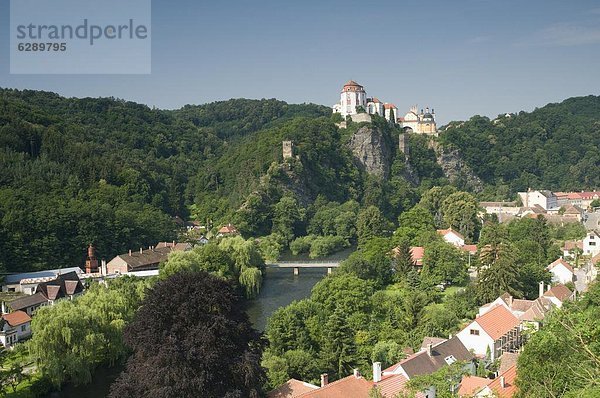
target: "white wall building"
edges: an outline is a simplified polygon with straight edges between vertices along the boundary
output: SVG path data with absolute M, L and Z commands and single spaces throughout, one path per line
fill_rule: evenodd
M 546 211 L 556 209 L 557 211 L 560 207 L 558 202 L 558 198 L 551 191 L 545 190 L 539 190 L 533 191 L 529 190 L 526 192 L 519 192 L 518 194 L 522 202 L 524 207 L 535 207 L 533 206 L 538 205 Z
M 574 280 L 575 275 L 572 266 L 565 261 L 561 257 L 548 265 L 547 269 L 552 275 L 552 283 L 558 283 L 564 284 L 575 281 Z
M 465 245 L 465 241 L 463 236 L 459 233 L 451 228 L 446 229 L 438 230 L 437 229 L 437 233 L 441 235 L 445 241 L 458 247 L 461 247 Z
M 592 256 L 592 257 L 600 253 L 600 234 L 597 230 L 589 231 L 583 241 L 583 254 Z
M 522 343 L 520 332 L 520 320 L 516 317 L 503 305 L 498 305 L 483 315 L 479 316 L 465 328 L 456 335 L 466 348 L 473 351 L 478 357 L 485 357 L 489 355 L 491 360 L 497 359 L 505 352 L 512 352 L 517 350 L 521 347 Z
M 16 311 L 11 313 L 3 315 L 0 319 L 0 344 L 5 347 L 10 347 L 18 342 L 31 336 L 31 329 L 30 325 L 31 321 L 31 317 L 23 311 Z
M 340 94 L 340 103 L 333 106 L 333 111 L 341 114 L 344 118 L 349 115 L 354 115 L 358 113 L 358 109 L 356 108 L 362 107 L 366 113 L 367 109 L 367 99 L 364 87 L 352 80 L 350 80 L 344 85 Z

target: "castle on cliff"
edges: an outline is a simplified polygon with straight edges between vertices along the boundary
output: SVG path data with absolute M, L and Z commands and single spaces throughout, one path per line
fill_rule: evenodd
M 417 106 L 411 107 L 404 117 L 398 117 L 398 109 L 393 103 L 383 103 L 375 97 L 367 97 L 364 87 L 352 80 L 350 80 L 344 85 L 340 94 L 340 102 L 333 106 L 333 112 L 341 114 L 344 119 L 349 117 L 356 121 L 367 121 L 371 119 L 366 115 L 379 115 L 403 128 L 405 132 L 411 132 L 421 134 L 434 135 L 438 134 L 435 118 L 435 113 L 433 109 L 430 111 L 428 107 L 417 112 Z

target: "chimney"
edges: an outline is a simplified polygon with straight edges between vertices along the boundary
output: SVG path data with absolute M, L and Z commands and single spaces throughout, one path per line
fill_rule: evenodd
M 512 308 L 513 301 L 513 297 L 512 295 L 508 297 L 508 304 L 509 308 Z
M 432 357 L 432 346 L 434 346 L 430 343 L 428 344 L 427 345 L 427 352 L 428 356 Z
M 502 389 L 506 388 L 505 378 L 504 376 L 500 376 L 500 385 Z
M 176 243 L 174 239 L 172 242 L 173 247 L 175 247 Z
M 544 282 L 542 281 L 540 282 L 539 283 L 539 297 L 542 297 L 544 294 Z
M 328 383 L 328 375 L 327 373 L 323 373 L 322 375 L 321 373 L 321 387 L 323 387 L 327 385 Z
M 374 362 L 373 365 L 373 381 L 376 382 L 376 383 L 381 381 L 382 375 L 382 368 L 381 370 L 382 365 L 381 362 Z
M 144 248 L 140 247 L 140 254 L 143 254 L 143 249 Z
M 129 256 L 132 256 L 132 251 L 130 248 L 129 252 Z
M 106 260 L 102 259 L 101 262 L 101 270 L 100 268 L 101 275 L 107 275 L 107 265 Z
M 355 378 L 360 378 L 361 374 L 360 376 L 360 372 L 359 369 L 355 368 L 354 370 L 353 368 L 353 373 Z
M 546 291 L 550 291 L 551 287 L 551 286 L 549 283 L 546 289 Z

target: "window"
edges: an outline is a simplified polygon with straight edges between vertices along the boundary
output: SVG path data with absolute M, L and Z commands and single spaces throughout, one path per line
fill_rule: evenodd
M 470 329 L 470 335 L 480 336 L 479 335 L 479 330 L 474 329 Z
M 27 330 L 27 326 L 26 325 L 22 325 L 21 327 L 21 331 L 24 332 Z
M 455 362 L 456 362 L 456 358 L 452 355 L 450 355 L 445 358 L 445 362 L 449 365 L 450 365 Z
M 591 246 L 595 246 L 596 244 L 596 242 L 589 242 L 590 247 Z

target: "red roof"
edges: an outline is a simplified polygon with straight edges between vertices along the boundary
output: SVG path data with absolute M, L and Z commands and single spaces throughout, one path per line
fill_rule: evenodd
M 516 378 L 517 374 L 517 369 L 515 364 L 505 372 L 495 379 L 489 384 L 489 388 L 495 393 L 498 398 L 511 398 L 519 391 L 515 383 Z M 504 379 L 504 387 L 501 386 L 501 380 L 502 376 Z
M 387 109 L 397 109 L 397 107 L 393 104 L 389 103 L 385 103 L 387 104 L 384 104 L 384 108 Z
M 267 394 L 267 398 L 293 398 L 305 393 L 313 391 L 320 387 L 298 380 L 292 378 L 282 385 Z
M 416 265 L 422 265 L 424 256 L 424 247 L 411 247 L 411 254 L 412 258 Z
M 318 389 L 298 395 L 297 398 L 363 398 L 368 397 L 369 393 L 373 387 L 374 383 L 360 376 L 358 377 L 351 375 L 326 385 Z
M 596 264 L 600 263 L 600 253 L 598 254 L 593 257 L 592 256 L 591 262 L 592 260 L 592 264 L 596 265 Z
M 222 234 L 231 234 L 236 233 L 238 232 L 236 227 L 230 224 L 229 224 L 220 228 L 218 232 Z
M 352 80 L 350 80 L 342 87 L 362 87 L 360 88 L 364 87 L 362 86 L 356 82 Z
M 461 250 L 469 252 L 473 254 L 477 252 L 477 245 L 464 245 L 460 247 Z
M 502 305 L 497 305 L 497 306 L 483 315 L 476 318 L 475 320 L 479 325 L 493 340 L 497 340 L 509 331 L 519 325 L 520 322 L 518 318 L 513 315 L 507 308 Z
M 572 293 L 569 288 L 568 288 L 563 284 L 557 284 L 550 289 L 544 293 L 544 296 L 549 297 L 555 297 L 561 301 L 562 302 L 566 301 L 570 296 L 571 298 Z
M 31 317 L 26 313 L 23 311 L 17 310 L 19 311 L 15 311 L 8 314 L 2 315 L 2 317 L 11 327 L 15 327 L 31 321 Z
M 571 265 L 569 264 L 561 258 L 559 258 L 550 264 L 547 268 L 548 270 L 552 270 L 555 267 L 561 265 L 568 269 L 571 273 L 574 273 L 574 271 Z
M 382 380 L 375 384 L 379 389 L 383 397 L 388 398 L 393 398 L 397 397 L 400 393 L 404 392 L 408 392 L 406 385 L 408 383 L 408 379 L 404 375 L 398 374 L 391 375 L 386 375 L 382 376 Z M 415 395 L 415 398 L 420 398 L 425 396 L 420 392 Z
M 458 393 L 459 397 L 464 397 L 462 396 L 470 397 L 481 390 L 484 387 L 490 384 L 493 380 L 481 377 L 473 376 L 464 376 L 461 381 Z

